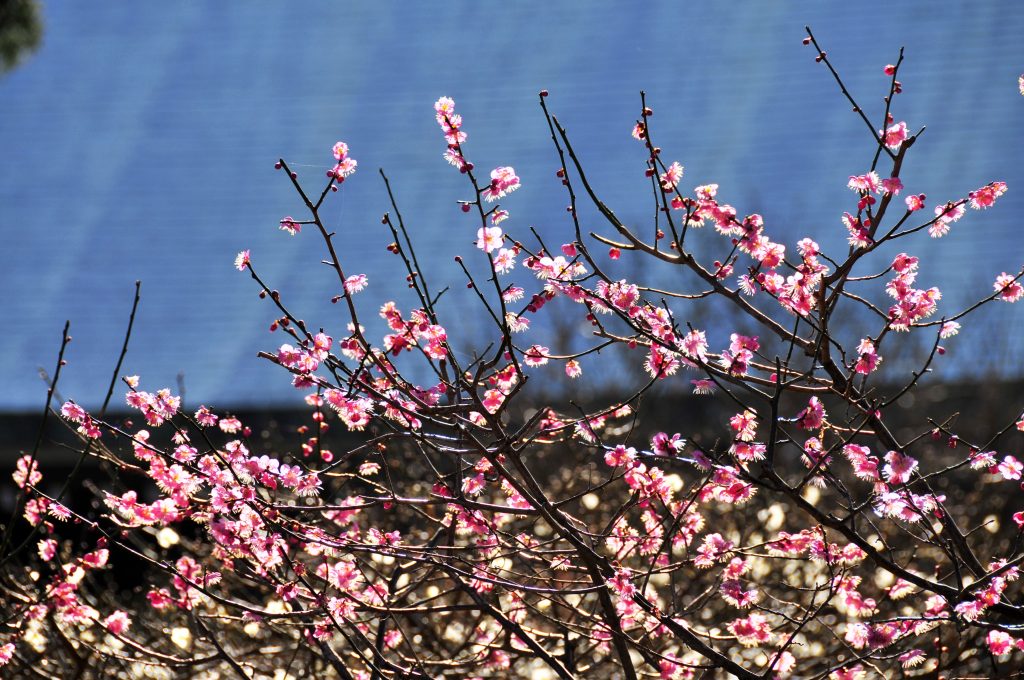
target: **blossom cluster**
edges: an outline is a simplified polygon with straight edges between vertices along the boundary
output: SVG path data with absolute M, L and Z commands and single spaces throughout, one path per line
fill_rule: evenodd
M 981 305 L 1024 298 L 1021 273 L 1001 273 L 966 311 L 946 310 L 938 287 L 920 288 L 912 236 L 943 237 L 971 208 L 985 210 L 1008 191 L 999 180 L 927 211 L 925 194 L 907 194 L 899 170 L 917 138 L 888 111 L 883 126 L 870 125 L 874 164 L 851 178 L 831 232 L 785 244 L 764 214 L 737 210 L 717 183 L 684 188 L 682 164 L 662 161 L 646 100 L 634 129 L 657 218 L 650 231 L 628 227 L 595 195 L 564 128 L 547 112 L 571 236 L 554 249 L 506 224 L 509 214 L 495 203 L 522 187 L 510 164 L 476 177 L 461 116 L 448 96 L 433 104 L 448 160 L 466 178 L 456 238 L 480 264 L 455 256 L 479 309 L 452 302 L 427 284 L 403 220 L 384 216 L 401 274 L 384 282 L 348 270 L 320 216 L 321 204 L 358 168 L 347 144 L 338 141 L 319 200 L 279 161 L 310 215 L 277 222 L 292 237 L 320 234 L 337 281 L 330 298 L 341 314 L 318 329 L 290 311 L 288 296 L 267 287 L 249 250 L 234 261 L 273 306 L 272 349 L 259 354 L 289 378 L 307 413 L 280 441 L 238 417 L 203 406 L 189 409 L 172 389 L 145 390 L 138 376 L 125 377 L 127 419 L 68 400 L 55 409 L 87 455 L 111 472 L 109 483 L 88 485 L 93 503 L 74 507 L 50 488 L 37 452 L 19 457 L 13 470 L 21 535 L 3 539 L 0 559 L 18 558 L 5 588 L 11 603 L 0 638 L 0 665 L 22 670 L 50 655 L 131 678 L 158 668 L 285 678 L 308 674 L 357 678 L 498 677 L 816 677 L 844 680 L 879 673 L 1007 673 L 1024 665 L 1019 582 L 1024 512 L 1001 507 L 1024 476 L 1021 410 L 995 437 L 983 438 L 961 420 L 901 412 L 946 350 L 938 342 L 973 330 L 968 319 Z M 627 275 L 621 261 L 640 257 L 682 273 L 677 291 L 658 288 L 643 265 Z M 121 562 L 142 567 L 145 582 L 132 595 L 112 591 L 107 577 Z M 909 338 L 925 338 L 930 349 L 908 373 L 892 358 Z M 588 330 L 573 342 L 553 337 L 545 314 Z M 470 314 L 491 320 L 487 342 L 475 347 L 465 330 Z M 595 233 L 577 200 L 583 186 L 606 230 Z M 530 393 L 564 373 L 569 395 Z M 364 305 L 403 277 L 411 304 L 395 295 Z M 737 311 L 740 321 L 721 312 L 690 313 L 707 299 Z M 892 96 L 902 93 L 897 64 L 884 67 Z M 651 403 L 672 410 L 672 428 L 652 416 Z

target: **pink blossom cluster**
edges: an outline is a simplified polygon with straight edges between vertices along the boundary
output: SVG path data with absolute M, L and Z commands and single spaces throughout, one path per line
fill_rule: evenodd
M 717 183 L 682 191 L 683 165 L 663 161 L 647 100 L 631 134 L 639 141 L 656 217 L 648 230 L 628 226 L 599 198 L 562 125 L 541 102 L 567 198 L 569 236 L 550 243 L 507 226 L 508 211 L 487 207 L 522 186 L 510 164 L 478 180 L 466 155 L 463 119 L 447 96 L 433 105 L 450 163 L 462 171 L 470 199 L 456 202 L 473 226 L 458 226 L 458 239 L 486 268 L 455 258 L 475 308 L 429 285 L 397 206 L 383 220 L 400 274 L 379 281 L 348 269 L 320 207 L 357 166 L 345 142 L 336 143 L 326 185 L 312 194 L 289 169 L 287 178 L 310 215 L 278 222 L 287 234 L 320 233 L 337 286 L 326 294 L 340 314 L 318 329 L 289 310 L 289 300 L 258 277 L 248 250 L 235 259 L 273 309 L 273 349 L 259 355 L 285 371 L 307 408 L 301 425 L 287 424 L 280 439 L 207 406 L 189 407 L 172 390 L 143 391 L 136 376 L 125 378 L 131 417 L 110 417 L 68 399 L 57 411 L 82 448 L 115 474 L 82 509 L 44 479 L 38 448 L 14 462 L 19 539 L 3 538 L 0 559 L 19 559 L 4 587 L 12 602 L 0 643 L 0 665 L 25 669 L 37 653 L 145 674 L 157 668 L 284 678 L 295 670 L 352 677 L 621 677 L 864 678 L 866 674 L 1001 673 L 1024 663 L 1019 582 L 1024 516 L 1011 492 L 1024 478 L 1019 407 L 993 438 L 976 434 L 986 418 L 924 414 L 913 405 L 953 337 L 971 332 L 974 308 L 1024 297 L 1021 273 L 1002 272 L 974 306 L 937 320 L 939 288 L 918 289 L 919 258 L 899 249 L 913 237 L 942 236 L 972 208 L 987 209 L 1008 190 L 994 181 L 921 217 L 926 195 L 903 193 L 902 161 L 918 141 L 891 110 L 902 58 L 882 70 L 890 80 L 884 124 L 870 123 L 872 167 L 845 181 L 857 201 L 835 226 L 841 249 L 807 236 L 788 246 L 770 236 L 765 217 L 720 202 Z M 107 586 L 111 564 L 122 559 L 146 568 L 134 608 Z M 404 314 L 395 295 L 363 316 L 366 297 L 400 283 L 413 301 Z M 471 315 L 491 321 L 481 345 L 465 330 Z M 542 314 L 584 334 L 559 338 Z M 653 272 L 662 265 L 678 287 L 666 291 Z M 898 358 L 907 349 L 918 363 L 908 371 Z M 830 59 L 808 31 L 819 64 Z M 927 353 L 905 341 L 922 337 Z

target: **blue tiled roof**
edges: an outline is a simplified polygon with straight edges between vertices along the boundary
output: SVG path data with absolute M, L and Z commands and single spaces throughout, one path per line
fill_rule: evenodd
M 74 338 L 62 392 L 88 405 L 100 400 L 117 353 L 135 279 L 143 279 L 143 301 L 126 371 L 141 373 L 149 387 L 171 384 L 183 370 L 190 401 L 230 405 L 281 403 L 297 398 L 280 371 L 253 358 L 280 341 L 265 332 L 272 311 L 256 299 L 253 283 L 230 266 L 236 251 L 250 247 L 263 276 L 286 294 L 302 316 L 341 325 L 329 299 L 336 291 L 313 234 L 289 238 L 275 227 L 280 217 L 302 211 L 273 160 L 283 155 L 318 186 L 334 140 L 348 140 L 361 168 L 329 208 L 344 258 L 372 278 L 365 302 L 380 303 L 392 258 L 382 247 L 390 240 L 378 221 L 388 204 L 375 168 L 388 169 L 424 260 L 438 264 L 441 278 L 459 280 L 449 258 L 454 244 L 467 252 L 474 232 L 453 201 L 465 195 L 464 179 L 445 165 L 431 105 L 440 94 L 455 97 L 470 134 L 468 152 L 481 168 L 513 164 L 525 184 L 508 202 L 512 232 L 532 223 L 555 241 L 567 228 L 562 190 L 551 174 L 556 164 L 535 96 L 542 87 L 551 90 L 550 104 L 568 127 L 607 203 L 629 221 L 645 220 L 650 213 L 640 149 L 628 135 L 644 87 L 655 110 L 655 132 L 667 155 L 687 166 L 686 187 L 714 180 L 740 212 L 763 212 L 770 232 L 790 245 L 807 233 L 830 245 L 845 239 L 837 216 L 852 202 L 844 180 L 871 163 L 866 132 L 800 39 L 810 23 L 864 105 L 878 120 L 885 81 L 880 69 L 907 46 L 897 116 L 914 126 L 929 125 L 904 170 L 907 189 L 936 199 L 958 197 L 992 179 L 1008 181 L 1011 190 L 996 209 L 968 216 L 947 239 L 922 244 L 923 275 L 945 285 L 949 303 L 971 298 L 998 274 L 1024 265 L 1020 218 L 1024 204 L 1024 104 L 1015 82 L 1024 65 L 1024 15 L 1017 2 L 965 3 L 904 2 L 558 3 L 529 1 L 509 3 L 258 3 L 94 4 L 47 2 L 45 45 L 27 63 L 0 82 L 0 212 L 6 235 L 0 254 L 3 317 L 0 410 L 36 407 L 45 394 L 35 368 L 52 364 L 64 318 L 71 318 Z M 954 270 L 962 258 L 985 265 L 982 279 L 960 279 Z

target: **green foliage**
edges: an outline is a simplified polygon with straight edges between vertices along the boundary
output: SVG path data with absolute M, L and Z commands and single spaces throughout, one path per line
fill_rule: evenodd
M 40 8 L 36 0 L 0 0 L 0 74 L 5 73 L 17 66 L 25 56 L 39 47 L 42 38 L 43 26 Z

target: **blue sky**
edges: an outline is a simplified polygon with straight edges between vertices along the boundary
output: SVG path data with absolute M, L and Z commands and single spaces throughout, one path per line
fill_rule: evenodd
M 301 208 L 273 161 L 281 155 L 318 184 L 335 140 L 346 139 L 361 167 L 330 207 L 344 259 L 372 280 L 361 300 L 368 312 L 396 293 L 385 285 L 397 262 L 383 248 L 390 239 L 378 221 L 388 204 L 376 168 L 387 169 L 428 269 L 439 283 L 459 280 L 450 254 L 470 251 L 475 233 L 462 219 L 455 201 L 465 196 L 462 178 L 445 165 L 431 105 L 440 94 L 455 97 L 470 134 L 468 152 L 480 166 L 514 165 L 524 186 L 508 200 L 510 232 L 533 226 L 557 243 L 569 239 L 562 190 L 550 173 L 557 166 L 536 100 L 538 89 L 550 89 L 549 103 L 569 129 L 603 197 L 625 220 L 639 223 L 650 215 L 641 150 L 628 135 L 644 88 L 656 113 L 653 123 L 664 153 L 686 165 L 685 187 L 714 181 L 740 213 L 761 212 L 771 233 L 791 247 L 805 234 L 833 246 L 845 239 L 839 216 L 851 204 L 846 177 L 865 170 L 872 154 L 866 132 L 800 38 L 809 23 L 869 113 L 877 120 L 886 83 L 880 69 L 907 46 L 896 115 L 914 127 L 929 126 L 903 172 L 908 190 L 945 201 L 998 178 L 1011 187 L 996 209 L 968 215 L 948 238 L 921 243 L 922 283 L 943 285 L 950 308 L 983 292 L 997 273 L 1024 265 L 1019 235 L 1023 198 L 1024 103 L 1015 81 L 1024 68 L 1024 14 L 1017 3 L 881 3 L 651 3 L 449 2 L 441 12 L 428 3 L 269 3 L 83 4 L 45 2 L 46 33 L 42 50 L 0 82 L 0 145 L 7 159 L 0 171 L 0 213 L 7 236 L 0 258 L 4 294 L 0 410 L 36 409 L 46 397 L 36 367 L 52 367 L 64 319 L 71 319 L 74 338 L 61 391 L 87 405 L 99 402 L 116 357 L 136 278 L 143 280 L 143 301 L 125 372 L 142 374 L 144 387 L 172 386 L 183 371 L 191 405 L 292 404 L 299 398 L 279 369 L 261 363 L 254 355 L 283 341 L 265 332 L 273 315 L 249 280 L 230 266 L 236 252 L 249 247 L 263 274 L 303 317 L 330 328 L 343 322 L 328 301 L 337 292 L 312 233 L 289 239 L 276 222 Z M 1015 313 L 1000 341 L 1011 353 L 1023 321 Z M 964 264 L 977 265 L 978 275 L 963 275 Z

